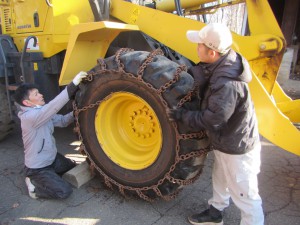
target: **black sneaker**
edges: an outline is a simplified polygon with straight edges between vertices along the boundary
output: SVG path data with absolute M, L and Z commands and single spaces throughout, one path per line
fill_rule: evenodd
M 195 214 L 189 217 L 188 216 L 188 220 L 191 224 L 196 225 L 223 225 L 222 214 L 223 213 L 212 206 L 210 206 L 210 208 L 198 214 Z

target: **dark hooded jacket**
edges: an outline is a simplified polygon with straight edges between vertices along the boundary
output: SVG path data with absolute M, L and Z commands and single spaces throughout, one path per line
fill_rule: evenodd
M 252 77 L 249 65 L 243 57 L 231 49 L 228 53 L 212 64 L 200 63 L 191 70 L 196 80 L 207 80 L 205 87 L 203 94 L 201 105 L 201 111 L 184 111 L 182 114 L 182 120 L 190 126 L 202 130 L 206 130 L 211 142 L 212 148 L 228 154 L 243 154 L 253 149 L 255 145 L 259 143 L 259 135 L 256 116 L 254 108 L 247 83 L 251 81 Z

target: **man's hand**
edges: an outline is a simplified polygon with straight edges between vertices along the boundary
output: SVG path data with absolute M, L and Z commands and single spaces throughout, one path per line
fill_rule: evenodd
M 84 77 L 85 78 L 87 75 L 87 73 L 82 71 L 78 73 L 73 80 L 74 81 L 72 81 L 75 86 L 78 86 Z
M 185 110 L 180 108 L 178 109 L 179 108 L 175 108 L 171 109 L 167 109 L 166 112 L 168 116 L 170 121 L 180 121 L 182 119 L 182 115 Z

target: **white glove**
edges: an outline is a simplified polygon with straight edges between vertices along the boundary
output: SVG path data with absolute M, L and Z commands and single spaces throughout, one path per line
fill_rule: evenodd
M 79 84 L 82 80 L 84 78 L 87 76 L 87 73 L 82 71 L 78 73 L 75 77 L 72 82 L 73 82 L 75 86 L 78 86 Z

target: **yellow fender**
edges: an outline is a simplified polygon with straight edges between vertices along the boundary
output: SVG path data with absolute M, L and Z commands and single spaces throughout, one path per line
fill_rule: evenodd
M 108 48 L 111 43 L 120 32 L 130 30 L 138 30 L 138 27 L 135 25 L 130 25 L 121 23 L 109 22 L 105 21 L 103 22 L 98 22 L 86 23 L 74 25 L 70 34 L 66 53 L 64 62 L 59 81 L 59 85 L 65 85 L 72 81 L 75 75 L 80 71 L 87 71 L 96 65 L 98 58 L 104 57 Z

